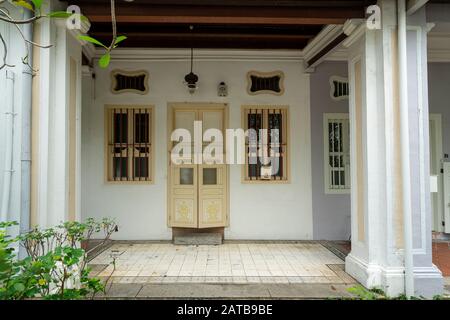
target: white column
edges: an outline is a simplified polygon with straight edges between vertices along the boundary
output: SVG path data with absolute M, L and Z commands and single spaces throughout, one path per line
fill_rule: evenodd
M 348 22 L 344 28 L 349 36 L 344 45 L 348 47 L 349 77 L 351 89 L 350 106 L 351 136 L 352 214 L 352 250 L 346 260 L 346 271 L 367 287 L 379 287 L 392 296 L 404 293 L 405 253 L 403 192 L 409 188 L 403 188 L 404 176 L 401 150 L 402 146 L 400 100 L 400 84 L 398 50 L 397 15 L 397 0 L 383 0 L 378 3 L 381 9 L 382 25 L 381 30 L 369 30 L 364 22 Z M 431 296 L 442 292 L 442 276 L 431 260 L 431 218 L 429 184 L 427 83 L 426 78 L 427 71 L 426 58 L 426 24 L 424 8 L 407 18 L 407 58 L 408 91 L 409 163 L 411 176 L 410 187 L 412 221 L 413 229 L 414 279 L 415 295 Z
M 37 180 L 36 195 L 36 223 L 42 227 L 53 226 L 68 219 L 69 193 L 69 116 L 70 94 L 70 65 L 71 59 L 77 63 L 77 93 L 77 111 L 76 115 L 77 123 L 76 127 L 79 133 L 79 123 L 81 104 L 81 45 L 76 39 L 76 34 L 66 28 L 66 21 L 61 19 L 42 22 L 40 28 L 42 43 L 51 43 L 52 47 L 48 49 L 41 49 L 39 73 L 39 101 L 38 114 L 32 115 L 39 118 L 38 123 L 38 142 L 33 148 L 37 148 L 37 169 L 34 175 Z M 79 145 L 76 146 L 77 154 L 76 159 L 78 170 L 80 170 Z M 77 172 L 75 177 L 80 177 Z M 76 218 L 81 214 L 77 213 Z

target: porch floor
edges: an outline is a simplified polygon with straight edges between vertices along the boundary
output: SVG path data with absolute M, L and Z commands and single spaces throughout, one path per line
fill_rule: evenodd
M 226 243 L 222 245 L 181 246 L 168 243 L 118 243 L 114 244 L 92 260 L 90 264 L 93 269 L 93 275 L 105 279 L 109 278 L 110 283 L 125 284 L 204 283 L 213 284 L 256 284 L 260 283 L 285 284 L 326 284 L 349 285 L 357 282 L 344 271 L 344 262 L 321 244 L 316 242 L 294 242 L 280 243 Z M 115 256 L 115 269 L 111 262 Z

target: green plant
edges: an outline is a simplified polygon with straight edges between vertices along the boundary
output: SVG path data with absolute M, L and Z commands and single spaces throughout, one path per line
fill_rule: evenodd
M 358 286 L 351 287 L 347 289 L 348 291 L 349 292 L 357 296 L 359 299 L 364 300 L 373 300 L 384 299 L 386 298 L 384 293 L 381 289 L 375 288 L 371 289 L 367 289 L 360 285 L 356 285 Z
M 67 19 L 74 15 L 70 12 L 62 11 L 52 11 L 46 14 L 43 14 L 42 6 L 43 2 L 42 0 L 12 0 L 11 3 L 16 6 L 25 9 L 31 13 L 31 17 L 23 19 L 15 19 L 9 12 L 7 8 L 1 5 L 7 1 L 5 0 L 0 0 L 0 21 L 2 21 L 14 25 L 21 37 L 25 45 L 26 53 L 24 57 L 22 57 L 22 62 L 27 65 L 31 70 L 35 71 L 30 63 L 30 47 L 49 48 L 53 45 L 43 45 L 26 38 L 20 26 L 21 25 L 33 23 L 43 18 L 58 19 L 58 18 Z M 118 46 L 118 44 L 127 38 L 125 35 L 117 36 L 117 32 L 114 0 L 111 0 L 111 14 L 113 29 L 113 38 L 111 44 L 107 46 L 103 44 L 98 40 L 87 35 L 80 36 L 80 39 L 103 47 L 106 51 L 99 61 L 99 66 L 102 68 L 106 68 L 109 64 L 111 51 Z M 3 48 L 3 55 L 0 64 L 0 70 L 6 67 L 13 67 L 14 65 L 8 63 L 8 46 L 1 32 L 0 33 L 0 44 Z M 80 15 L 80 20 L 88 21 L 87 17 Z
M 393 297 L 387 296 L 385 292 L 379 288 L 375 288 L 367 289 L 360 285 L 356 285 L 358 286 L 351 287 L 347 289 L 348 291 L 356 296 L 356 299 L 367 300 L 425 300 L 426 298 L 422 296 L 418 297 L 413 296 L 408 298 L 405 294 L 401 294 L 397 296 Z M 433 296 L 433 300 L 446 300 L 449 298 L 439 295 Z
M 104 291 L 104 286 L 100 279 L 89 277 L 90 270 L 87 266 L 87 252 L 80 247 L 81 241 L 89 241 L 92 235 L 103 230 L 105 242 L 118 227 L 113 220 L 105 218 L 100 222 L 96 222 L 92 219 L 88 219 L 86 223 L 74 222 L 65 222 L 53 228 L 41 229 L 37 227 L 22 235 L 13 238 L 8 235 L 8 228 L 18 224 L 14 222 L 0 223 L 0 299 L 22 299 L 39 297 L 45 299 L 79 299 L 89 297 L 94 297 L 96 293 Z M 14 248 L 20 241 L 28 254 L 27 258 L 21 260 L 17 259 Z
M 87 35 L 83 35 L 79 36 L 79 39 L 83 40 L 102 47 L 105 49 L 105 53 L 101 57 L 99 60 L 99 66 L 102 68 L 107 68 L 110 62 L 111 56 L 111 51 L 118 46 L 119 43 L 127 39 L 127 37 L 123 35 L 117 36 L 117 29 L 115 9 L 115 0 L 110 0 L 111 13 L 112 33 L 112 40 L 109 46 L 104 44 L 100 41 L 92 37 Z

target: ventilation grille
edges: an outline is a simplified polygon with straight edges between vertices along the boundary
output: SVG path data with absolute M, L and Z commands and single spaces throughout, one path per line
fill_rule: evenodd
M 135 93 L 144 94 L 148 92 L 148 76 L 147 72 L 143 71 L 128 72 L 124 71 L 119 71 L 117 70 L 112 72 L 112 89 L 113 93 L 133 92 Z
M 248 72 L 248 79 L 249 82 L 248 87 L 248 93 L 252 95 L 259 94 L 269 93 L 270 94 L 281 95 L 284 91 L 283 84 L 284 74 L 280 71 L 275 72 L 266 73 L 256 72 Z
M 330 80 L 331 89 L 330 94 L 331 94 L 331 98 L 335 100 L 339 100 L 348 99 L 349 95 L 349 84 L 347 79 L 346 78 L 336 77 L 331 77 Z

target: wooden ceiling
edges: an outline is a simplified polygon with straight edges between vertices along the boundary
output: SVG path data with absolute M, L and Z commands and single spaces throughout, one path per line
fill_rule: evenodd
M 366 6 L 377 2 L 373 0 L 218 0 L 135 0 L 131 2 L 116 0 L 116 10 L 119 34 L 127 35 L 128 39 L 121 43 L 121 47 L 162 48 L 222 48 L 245 49 L 303 49 L 310 40 L 327 24 L 342 24 L 349 18 L 364 18 Z M 69 3 L 80 6 L 82 13 L 88 17 L 91 22 L 90 35 L 106 43 L 111 42 L 111 22 L 109 0 L 74 0 Z

